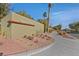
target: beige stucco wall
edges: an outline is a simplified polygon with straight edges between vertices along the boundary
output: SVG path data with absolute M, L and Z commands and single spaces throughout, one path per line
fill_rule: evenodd
M 21 16 L 17 14 L 13 13 L 12 18 L 12 20 L 16 21 L 15 20 L 18 22 L 22 22 L 23 23 L 35 25 L 36 26 L 31 26 L 18 24 L 12 24 L 11 27 L 11 32 L 12 38 L 18 38 L 16 39 L 21 38 L 25 35 L 30 35 L 39 33 L 43 33 L 44 31 L 44 25 L 31 19 Z M 16 16 L 17 16 L 17 17 L 16 18 Z
M 35 34 L 35 30 L 34 27 L 32 27 L 24 25 L 16 24 L 12 24 L 11 27 L 11 35 L 12 39 L 16 39 L 14 38 L 18 39 L 21 38 L 26 35 L 28 35 Z
M 30 35 L 44 32 L 44 25 L 31 19 L 21 16 L 13 12 L 10 12 L 12 13 L 3 18 L 1 22 L 2 24 L 2 33 L 3 35 L 5 31 L 5 34 L 6 38 L 11 39 L 17 39 L 21 38 L 25 35 Z M 11 20 L 23 23 L 35 25 L 34 27 L 26 25 L 16 24 L 12 23 L 10 27 L 7 27 L 7 23 L 8 25 L 7 21 L 8 21 Z
M 10 39 L 11 37 L 11 31 L 10 27 L 7 27 L 8 23 L 7 20 L 8 22 L 11 18 L 11 14 L 9 14 L 2 19 L 1 20 L 1 35 L 5 37 L 6 38 Z
M 34 27 L 25 25 L 15 24 L 11 24 L 11 38 L 13 39 L 17 38 L 16 39 L 22 38 L 26 35 L 29 36 L 33 34 L 42 33 L 43 33 L 43 29 L 42 31 L 43 28 L 44 27 L 37 24 L 38 25 Z M 39 26 L 40 26 L 40 27 L 39 28 Z

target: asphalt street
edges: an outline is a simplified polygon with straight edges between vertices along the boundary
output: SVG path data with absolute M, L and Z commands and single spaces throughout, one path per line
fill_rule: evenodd
M 39 52 L 40 53 L 32 54 L 30 55 L 34 56 L 79 56 L 79 40 L 77 39 L 74 40 L 72 39 L 65 38 L 65 39 L 57 34 L 56 32 L 52 32 L 51 34 L 53 39 L 55 39 L 55 43 L 53 43 L 53 45 L 51 47 Z M 27 52 L 24 52 L 20 54 L 17 54 L 14 56 L 18 55 L 22 56 L 26 56 L 27 54 Z M 38 49 L 38 51 L 39 51 L 39 50 Z

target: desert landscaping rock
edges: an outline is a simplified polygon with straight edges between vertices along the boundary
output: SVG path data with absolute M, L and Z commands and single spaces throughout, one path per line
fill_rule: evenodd
M 43 47 L 50 44 L 54 42 L 54 39 L 51 37 L 46 33 L 41 33 L 43 34 L 39 34 L 31 36 L 25 36 L 19 39 L 11 39 L 13 40 L 9 39 L 7 39 L 3 38 L 5 39 L 0 39 L 1 44 L 0 48 L 0 52 L 1 52 L 5 53 L 1 55 L 8 55 L 17 54 L 25 51 L 28 52 L 28 51 L 42 47 Z M 5 44 L 2 44 L 3 43 Z

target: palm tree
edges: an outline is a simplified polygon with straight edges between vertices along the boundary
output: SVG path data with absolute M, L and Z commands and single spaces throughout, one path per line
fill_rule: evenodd
M 51 3 L 49 3 L 48 6 L 48 20 L 47 29 L 47 33 L 48 31 L 49 23 L 50 17 L 50 13 L 51 7 Z

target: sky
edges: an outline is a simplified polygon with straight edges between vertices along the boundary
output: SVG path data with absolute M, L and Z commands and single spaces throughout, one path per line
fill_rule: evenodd
M 58 3 L 56 4 L 55 2 L 53 5 L 52 3 L 51 12 L 51 16 L 50 14 L 51 17 L 49 22 L 51 26 L 55 26 L 61 24 L 62 26 L 62 28 L 68 28 L 68 25 L 71 23 L 79 21 L 79 4 L 75 4 L 74 2 L 74 4 L 62 3 Z M 48 4 L 46 3 L 24 3 L 26 4 L 22 3 L 18 3 L 14 4 L 11 4 L 10 9 L 15 12 L 24 11 L 28 14 L 32 16 L 35 20 L 41 19 L 44 17 L 42 15 L 43 13 L 48 11 Z

